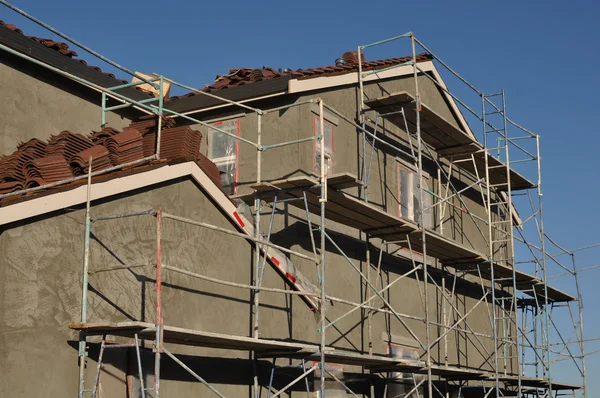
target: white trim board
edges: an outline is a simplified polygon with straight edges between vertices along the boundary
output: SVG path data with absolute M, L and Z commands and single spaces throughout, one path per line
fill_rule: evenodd
M 335 76 L 326 76 L 301 80 L 293 79 L 288 82 L 288 93 L 298 93 L 335 87 L 345 85 L 351 85 L 358 84 L 358 72 L 344 74 Z M 441 93 L 448 102 L 450 106 L 451 110 L 458 119 L 459 123 L 465 132 L 475 139 L 475 137 L 467 122 L 452 96 L 448 94 L 445 90 L 449 91 L 435 65 L 432 61 L 419 62 L 419 68 L 425 72 L 431 72 L 434 78 L 440 85 L 444 89 L 440 89 Z M 414 71 L 412 65 L 404 65 L 367 76 L 363 81 L 368 82 L 397 77 L 413 75 Z
M 288 82 L 288 94 L 324 89 L 344 85 L 349 85 L 358 84 L 358 72 L 353 72 L 340 75 L 332 76 L 327 76 L 303 79 L 304 80 L 293 79 Z M 363 81 L 366 82 L 375 81 L 390 78 L 404 76 L 413 74 L 413 69 L 412 65 L 404 65 L 367 76 Z M 419 63 L 419 67 L 424 71 L 430 71 L 435 67 L 431 61 Z
M 122 177 L 117 177 L 107 181 L 92 183 L 91 196 L 92 201 L 116 195 L 192 174 L 191 164 L 198 168 L 193 161 L 174 165 L 167 165 L 148 171 Z M 83 185 L 71 190 L 55 193 L 10 205 L 0 208 L 0 225 L 22 220 L 85 203 L 87 199 L 87 185 Z

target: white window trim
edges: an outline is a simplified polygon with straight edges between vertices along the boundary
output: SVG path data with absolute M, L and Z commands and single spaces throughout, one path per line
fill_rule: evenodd
M 412 221 L 417 223 L 417 218 L 414 209 L 414 202 L 411 200 L 407 203 L 408 215 L 407 217 L 402 216 L 402 196 L 400 174 L 400 168 L 403 168 L 409 171 L 414 179 L 418 178 L 418 170 L 415 165 L 403 159 L 396 157 L 397 164 L 396 169 L 398 189 L 397 188 L 398 196 L 398 216 Z M 431 179 L 430 174 L 425 171 L 422 171 L 422 183 L 427 184 Z M 431 212 L 431 225 L 425 227 L 432 229 L 435 223 L 433 212 L 433 208 L 429 209 Z M 409 198 L 412 198 L 414 194 L 413 190 L 414 184 L 409 184 L 410 191 Z M 424 205 L 422 202 L 421 205 L 424 209 Z M 428 193 L 424 193 L 424 195 L 429 195 Z
M 334 158 L 335 156 L 335 137 L 337 125 L 333 124 L 329 120 L 324 118 L 325 125 L 330 124 L 331 126 L 331 150 L 327 150 L 327 147 L 325 147 L 325 161 L 330 162 L 329 167 L 327 174 L 333 174 L 335 166 Z M 321 173 L 318 169 L 320 162 L 321 145 L 320 144 L 324 141 L 319 141 L 315 140 L 313 147 L 313 173 Z M 313 117 L 312 123 L 313 127 L 313 136 L 315 137 L 321 132 L 317 130 L 317 125 L 320 120 L 317 114 L 317 117 Z
M 215 140 L 208 141 L 207 150 L 207 157 L 214 162 L 217 167 L 233 165 L 234 169 L 233 186 L 233 194 L 237 194 L 239 173 L 239 140 L 235 138 L 234 147 L 234 155 L 217 157 L 215 158 L 212 157 L 212 149 L 213 151 L 212 142 Z M 238 138 L 241 134 L 241 119 L 235 115 L 230 115 L 230 116 L 218 119 L 212 122 L 207 135 L 207 141 L 213 133 L 214 129 L 213 127 L 221 128 L 222 125 L 226 123 L 231 123 L 235 126 L 234 133 Z M 221 126 L 216 126 L 218 124 Z

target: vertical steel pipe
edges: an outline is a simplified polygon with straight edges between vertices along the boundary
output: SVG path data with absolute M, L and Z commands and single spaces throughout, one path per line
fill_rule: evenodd
M 508 251 L 509 259 L 512 270 L 512 275 L 513 289 L 511 297 L 511 308 L 509 314 L 510 321 L 513 321 L 513 312 L 517 306 L 516 300 L 517 290 L 514 240 L 513 217 L 512 188 L 510 173 L 509 140 L 508 131 L 508 122 L 506 110 L 505 92 L 503 88 L 501 92 L 502 106 L 502 110 L 501 114 L 503 123 L 503 130 L 504 134 L 503 141 L 505 145 L 505 155 L 507 182 L 507 190 L 506 194 L 508 226 L 509 244 Z M 519 328 L 517 315 L 515 314 L 514 322 L 515 322 L 515 345 L 516 352 L 514 356 L 512 347 L 511 346 L 508 355 L 511 359 L 510 362 L 512 366 L 512 358 L 515 358 L 516 362 L 517 370 L 520 368 L 520 362 L 518 338 Z M 521 395 L 521 373 L 517 372 L 517 382 L 518 394 Z M 506 370 L 507 362 L 506 348 L 505 346 L 504 370 L 504 374 L 507 374 Z M 506 340 L 512 342 L 512 338 L 509 333 L 512 328 L 509 321 L 508 337 Z
M 101 128 L 104 128 L 106 125 L 106 92 L 103 91 L 101 95 L 101 105 L 102 109 L 101 114 Z
M 257 289 L 259 287 L 260 270 L 260 247 L 257 240 L 260 239 L 260 230 L 261 206 L 260 197 L 258 191 L 255 191 L 255 202 L 254 209 L 255 215 L 254 236 L 256 240 L 254 258 L 255 265 L 254 270 L 254 285 Z M 261 165 L 262 159 L 262 151 L 261 147 L 262 137 L 262 113 L 258 111 L 257 116 L 257 183 L 260 183 L 262 178 L 262 169 Z M 259 312 L 259 294 L 258 290 L 254 290 L 252 293 L 253 303 L 252 307 L 253 325 L 252 336 L 259 339 L 258 310 Z M 258 373 L 256 365 L 257 358 L 255 354 L 253 364 L 254 369 L 253 386 L 253 392 L 254 398 L 258 398 L 260 394 L 259 386 Z
M 139 343 L 138 334 L 136 333 L 134 337 L 135 339 L 135 344 L 136 356 L 138 371 L 140 382 L 140 384 L 141 398 L 145 398 L 145 387 L 143 371 L 141 359 Z
M 155 351 L 154 384 L 155 398 L 159 398 L 160 384 L 160 369 L 161 353 L 163 350 L 163 337 L 164 321 L 162 311 L 162 210 L 158 210 L 156 213 L 156 320 Z
M 83 276 L 82 274 L 82 296 L 81 315 L 80 317 L 82 325 L 87 322 L 88 295 L 90 245 L 91 223 L 90 211 L 91 203 L 91 191 L 92 163 L 93 159 L 90 155 L 88 169 L 85 221 L 84 242 Z M 86 337 L 84 332 L 80 332 L 79 337 L 79 398 L 83 398 L 84 392 L 84 379 L 85 369 L 86 347 Z
M 100 380 L 100 374 L 102 369 L 103 353 L 104 355 L 105 345 L 106 335 L 103 335 L 102 338 L 100 351 L 99 353 L 97 369 L 92 390 L 92 398 L 96 398 Z
M 325 308 L 326 304 L 325 273 L 326 270 L 325 263 L 326 242 L 325 237 L 325 209 L 327 193 L 327 179 L 325 159 L 324 134 L 324 120 L 323 101 L 319 97 L 318 102 L 319 106 L 320 136 L 320 161 L 321 167 L 320 184 L 321 188 L 320 207 L 321 229 L 320 227 L 321 252 L 320 265 L 321 271 L 320 290 L 321 294 L 320 301 L 320 331 L 321 335 L 320 350 L 320 396 L 325 398 L 325 359 L 326 337 L 326 321 Z
M 541 260 L 541 264 L 543 276 L 544 302 L 543 338 L 545 341 L 545 353 L 544 357 L 546 362 L 545 366 L 547 374 L 546 374 L 549 384 L 549 395 L 552 395 L 552 386 L 551 365 L 550 352 L 549 311 L 547 273 L 547 267 L 546 260 L 547 254 L 545 248 L 545 235 L 543 211 L 543 198 L 541 174 L 541 165 L 539 136 L 536 136 L 536 147 L 538 166 L 538 183 L 537 187 L 539 208 L 538 207 L 539 219 Z
M 416 65 L 416 50 L 414 34 L 410 33 L 413 62 L 413 76 L 415 84 L 415 99 L 417 147 L 417 153 L 418 173 L 417 173 L 419 192 L 419 199 L 421 204 L 420 211 L 420 218 L 419 222 L 421 230 L 424 282 L 425 310 L 426 342 L 425 340 L 428 384 L 428 396 L 433 397 L 431 349 L 430 344 L 430 326 L 429 307 L 428 284 L 428 266 L 426 246 L 426 233 L 424 223 L 424 214 L 423 210 L 424 206 L 423 183 L 422 156 L 421 122 L 420 118 L 421 108 L 421 104 L 418 81 L 418 71 Z
M 164 84 L 163 77 L 161 74 L 159 77 L 159 102 L 157 114 L 158 117 L 157 126 L 156 156 L 157 160 L 160 160 L 161 141 L 162 133 L 162 129 L 163 107 L 164 103 L 163 94 L 163 90 Z
M 579 324 L 579 337 L 578 335 L 579 342 L 579 346 L 581 358 L 581 371 L 583 388 L 582 391 L 582 398 L 587 398 L 587 375 L 585 357 L 585 344 L 583 324 L 583 306 L 584 306 L 580 288 L 579 279 L 575 257 L 575 253 L 571 253 L 572 263 L 577 291 Z

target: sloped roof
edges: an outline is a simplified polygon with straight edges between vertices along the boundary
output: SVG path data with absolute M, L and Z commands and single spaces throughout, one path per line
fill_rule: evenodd
M 359 68 L 358 59 L 356 52 L 347 52 L 342 57 L 344 64 L 336 65 L 331 65 L 318 68 L 298 69 L 294 71 L 290 70 L 276 70 L 269 67 L 265 67 L 257 69 L 247 68 L 243 68 L 231 69 L 228 74 L 222 76 L 217 74 L 214 83 L 202 89 L 202 91 L 209 92 L 214 92 L 250 84 L 261 81 L 270 80 L 285 77 L 301 80 L 322 77 L 334 76 L 357 72 Z M 367 62 L 363 60 L 362 69 L 366 71 L 381 69 L 392 66 L 403 64 L 412 60 L 411 56 L 378 60 Z M 416 62 L 425 62 L 432 59 L 430 55 L 425 52 L 416 56 Z M 198 95 L 197 93 L 190 93 L 180 96 L 171 97 L 171 99 L 183 98 Z
M 100 67 L 90 65 L 84 60 L 76 57 L 78 56 L 77 52 L 71 49 L 67 43 L 62 42 L 51 39 L 25 35 L 23 31 L 13 24 L 8 23 L 0 20 L 0 43 L 15 50 L 28 55 L 36 59 L 45 61 L 48 64 L 104 87 L 113 87 L 122 84 L 130 83 L 127 80 L 119 79 L 112 73 L 103 71 Z M 119 93 L 126 95 L 134 99 L 144 99 L 152 96 L 151 94 L 140 89 L 140 87 L 127 87 L 119 90 Z
M 69 48 L 69 46 L 67 43 L 55 41 L 51 39 L 35 37 L 36 36 L 28 36 L 24 34 L 22 30 L 17 27 L 13 24 L 10 24 L 0 20 L 0 26 L 3 26 L 32 40 L 58 52 L 66 57 L 73 58 L 78 56 L 77 52 Z M 111 78 L 116 79 L 115 74 L 103 72 L 100 68 L 96 66 L 92 66 L 88 65 L 86 61 L 82 59 L 77 59 L 75 60 L 86 66 L 99 72 L 103 73 Z M 128 83 L 127 81 L 118 79 L 123 83 Z

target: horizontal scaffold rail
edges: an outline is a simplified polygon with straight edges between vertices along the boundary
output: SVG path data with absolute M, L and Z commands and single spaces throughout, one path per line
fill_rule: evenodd
M 340 190 L 358 185 L 358 179 L 350 174 L 345 173 L 328 177 L 327 192 L 327 207 L 326 218 L 362 231 L 372 236 L 391 241 L 410 240 L 411 250 L 421 251 L 423 246 L 421 228 L 412 221 L 398 217 Z M 478 270 L 485 279 L 491 279 L 490 264 L 484 254 L 431 230 L 426 230 L 425 233 L 428 255 L 437 259 L 445 266 L 449 266 L 459 270 Z M 263 201 L 270 202 L 277 196 L 278 201 L 288 199 L 304 197 L 302 193 L 306 191 L 309 209 L 313 214 L 319 214 L 320 189 L 318 179 L 306 176 L 299 176 L 275 181 L 258 183 L 250 185 Z M 516 287 L 527 295 L 538 299 L 540 304 L 545 302 L 545 293 L 543 280 L 539 278 L 515 269 Z M 512 267 L 496 262 L 494 264 L 495 277 L 499 284 L 511 287 L 513 274 Z M 547 289 L 549 302 L 575 301 L 574 297 L 548 285 Z M 254 194 L 236 195 L 236 197 L 250 204 L 254 202 Z M 290 205 L 304 209 L 304 201 L 291 201 Z
M 346 188 L 350 186 L 346 181 L 352 178 L 345 174 L 343 184 L 336 183 L 341 177 L 336 176 L 328 177 L 327 190 L 327 207 L 326 218 L 331 220 L 360 230 L 374 237 L 381 237 L 388 241 L 406 240 L 410 235 L 411 245 L 414 239 L 414 249 L 418 251 L 421 246 L 420 228 L 412 221 L 397 217 L 336 188 Z M 275 196 L 279 199 L 301 198 L 306 191 L 310 211 L 317 215 L 319 211 L 319 192 L 318 181 L 312 177 L 300 176 L 282 180 L 252 184 L 251 188 L 258 192 L 261 199 L 268 202 L 274 200 Z M 448 263 L 461 262 L 475 263 L 486 260 L 484 256 L 471 249 L 457 243 L 432 231 L 427 231 L 428 239 L 428 254 Z M 237 196 L 250 204 L 254 199 L 254 194 Z M 289 202 L 293 205 L 304 209 L 304 203 Z
M 287 341 L 240 336 L 195 330 L 169 326 L 164 326 L 162 330 L 163 342 L 182 345 L 256 352 L 259 357 L 282 357 L 315 360 L 320 358 L 319 345 Z M 424 360 L 400 359 L 348 351 L 328 347 L 325 351 L 326 362 L 348 365 L 363 366 L 376 373 L 397 372 L 407 372 L 419 374 L 427 374 L 427 366 Z M 84 333 L 89 336 L 110 335 L 131 338 L 137 337 L 146 340 L 155 340 L 156 326 L 152 323 L 132 321 L 115 323 L 108 322 L 102 323 L 82 323 L 70 324 L 68 328 Z M 455 367 L 438 364 L 432 364 L 432 374 L 444 378 L 455 380 L 492 380 L 493 374 L 488 370 Z M 527 384 L 522 384 L 533 387 L 549 385 L 548 380 L 541 378 L 526 378 Z M 553 389 L 579 389 L 579 386 L 552 382 Z M 501 376 L 502 381 L 510 382 L 517 379 L 517 375 Z

